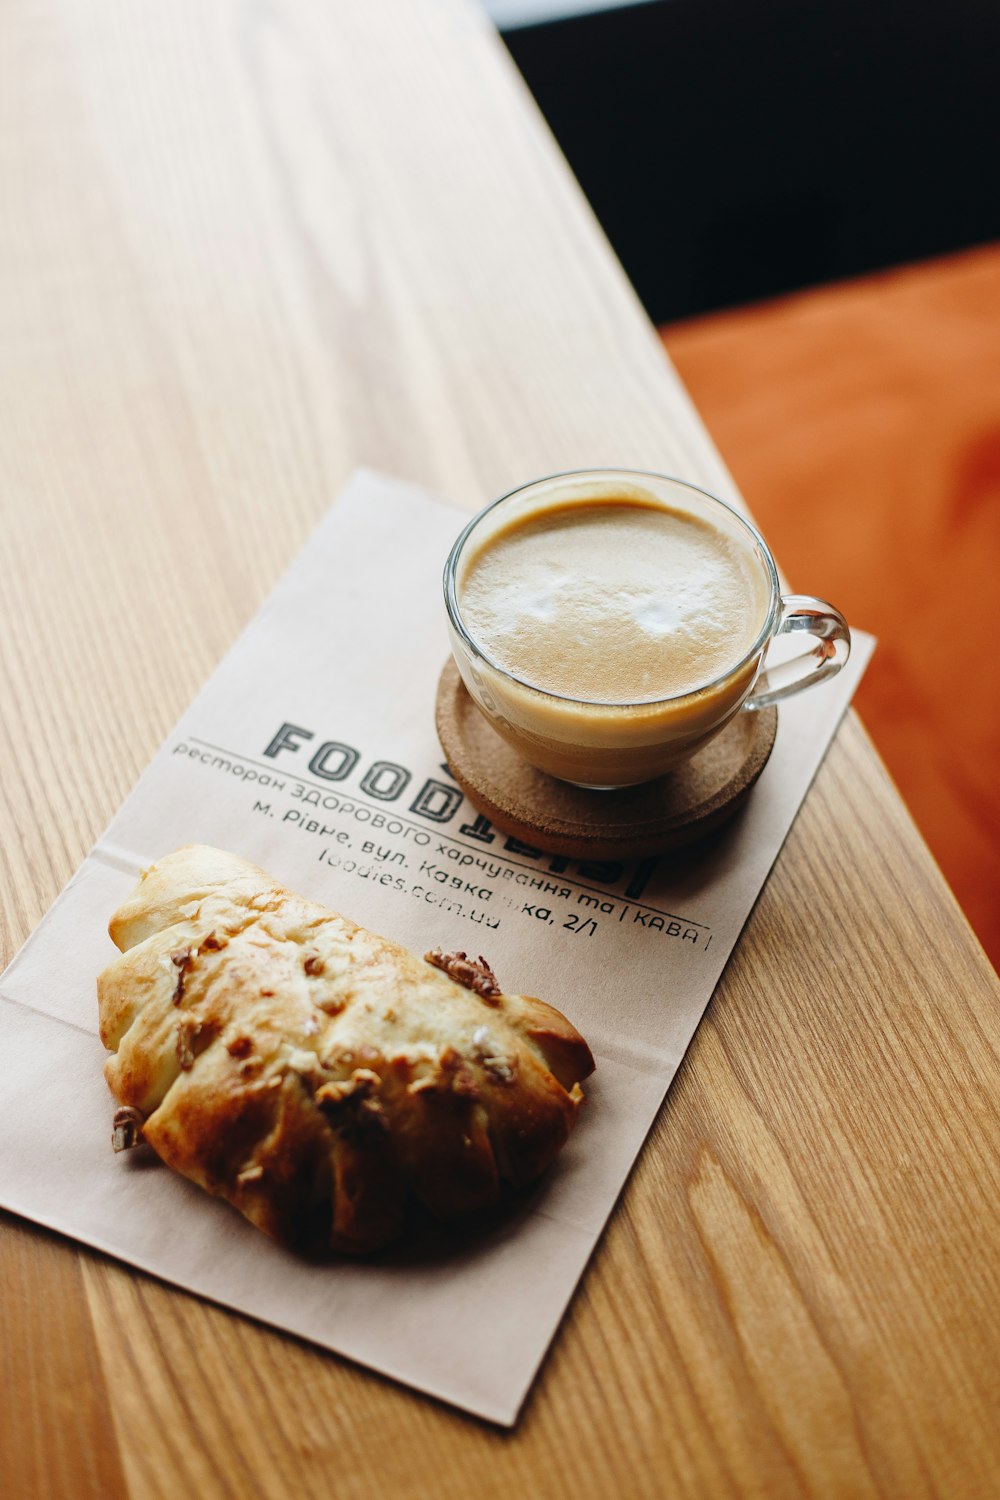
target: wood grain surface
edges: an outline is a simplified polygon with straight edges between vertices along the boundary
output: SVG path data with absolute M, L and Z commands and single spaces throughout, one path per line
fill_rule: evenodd
M 165 734 L 359 462 L 422 482 L 470 508 L 538 472 L 605 463 L 680 472 L 735 499 L 730 481 L 499 42 L 471 0 L 169 0 L 7 0 L 0 16 L 0 707 L 0 939 L 8 959 L 76 867 Z M 0 1488 L 6 1497 L 424 1496 L 941 1497 L 975 1500 L 1000 1493 L 1000 1286 L 997 984 L 858 723 L 840 732 L 738 946 L 515 1431 L 503 1433 L 11 1218 L 0 1221 Z

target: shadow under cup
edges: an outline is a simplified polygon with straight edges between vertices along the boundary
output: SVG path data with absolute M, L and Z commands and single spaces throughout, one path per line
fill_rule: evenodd
M 625 470 L 599 470 L 556 475 L 527 485 L 495 500 L 470 521 L 455 542 L 444 569 L 444 590 L 452 651 L 468 693 L 495 730 L 526 762 L 559 779 L 601 791 L 642 783 L 674 770 L 720 732 L 737 712 L 761 708 L 839 670 L 849 655 L 850 635 L 845 620 L 832 606 L 809 596 L 781 596 L 777 571 L 768 547 L 754 527 L 727 503 L 679 479 Z M 547 679 L 545 659 L 518 670 L 505 661 L 502 642 L 462 614 L 469 579 L 487 557 L 494 564 L 512 539 L 544 531 L 553 523 L 564 528 L 588 522 L 583 557 L 574 550 L 577 586 L 594 571 L 594 594 L 606 598 L 602 541 L 603 520 L 627 514 L 644 524 L 656 510 L 667 514 L 662 523 L 709 538 L 712 546 L 733 562 L 729 604 L 738 622 L 733 660 L 718 662 L 705 680 L 651 696 L 633 691 L 625 702 L 604 691 L 600 697 L 561 691 L 554 674 Z M 600 618 L 585 642 L 569 631 L 559 642 L 560 653 L 578 651 L 581 676 L 599 678 Z M 765 670 L 765 656 L 776 635 L 802 631 L 816 638 L 812 650 Z M 623 593 L 604 605 L 611 630 L 615 614 L 633 606 Z M 670 661 L 670 628 L 657 632 L 656 651 Z M 558 537 L 544 544 L 553 548 L 553 567 L 558 567 Z M 687 613 L 697 630 L 697 607 Z

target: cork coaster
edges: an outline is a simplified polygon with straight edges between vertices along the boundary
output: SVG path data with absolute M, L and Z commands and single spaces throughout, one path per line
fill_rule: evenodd
M 777 709 L 737 714 L 724 731 L 675 772 L 643 785 L 612 791 L 590 791 L 559 781 L 529 766 L 501 739 L 472 702 L 453 661 L 448 661 L 439 680 L 436 708 L 437 731 L 453 777 L 473 803 L 498 829 L 546 852 L 593 859 L 632 858 L 665 852 L 691 843 L 724 823 L 742 805 L 770 757 L 777 730 Z

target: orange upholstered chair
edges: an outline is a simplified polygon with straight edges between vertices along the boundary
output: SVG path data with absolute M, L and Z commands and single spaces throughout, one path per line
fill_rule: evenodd
M 791 583 L 829 597 L 857 624 L 878 634 L 880 645 L 857 699 L 859 710 L 928 843 L 994 963 L 1000 966 L 1000 249 L 988 248 L 662 329 L 667 348 Z

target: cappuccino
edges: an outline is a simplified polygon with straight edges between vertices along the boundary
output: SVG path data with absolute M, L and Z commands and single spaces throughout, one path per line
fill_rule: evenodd
M 586 503 L 554 504 L 505 525 L 464 557 L 457 595 L 465 626 L 491 661 L 524 684 L 558 696 L 592 704 L 637 706 L 696 692 L 727 673 L 749 652 L 765 621 L 770 601 L 769 580 L 746 546 L 703 519 L 669 507 L 616 497 Z
M 754 533 L 730 511 L 708 497 L 685 507 L 686 487 L 677 486 L 662 498 L 644 486 L 591 481 L 583 485 L 543 483 L 484 513 L 457 551 L 453 575 L 457 615 L 474 655 L 453 629 L 456 660 L 472 697 L 500 734 L 537 768 L 580 785 L 606 787 L 632 784 L 658 776 L 696 751 L 740 706 L 753 684 L 774 599 L 771 578 Z
M 781 596 L 776 566 L 763 538 L 735 509 L 702 489 L 672 477 L 624 470 L 590 470 L 551 476 L 514 490 L 486 507 L 460 532 L 445 566 L 444 589 L 453 655 L 471 698 L 493 727 L 529 764 L 562 780 L 605 790 L 657 778 L 695 754 L 742 709 L 759 709 L 838 672 L 850 651 L 850 631 L 840 612 L 813 596 Z M 766 649 L 777 634 L 805 632 L 814 642 L 811 650 L 762 671 Z

